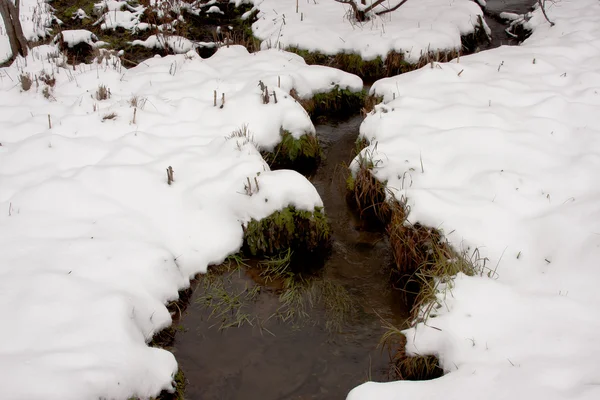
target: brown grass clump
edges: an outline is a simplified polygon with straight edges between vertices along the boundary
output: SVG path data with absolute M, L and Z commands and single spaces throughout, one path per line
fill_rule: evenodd
M 375 165 L 370 154 L 364 155 L 359 154 L 359 167 L 355 174 L 350 173 L 347 179 L 347 201 L 359 212 L 361 220 L 367 225 L 375 228 L 384 226 L 389 222 L 391 215 L 391 208 L 390 204 L 387 200 L 387 195 L 386 182 L 382 182 L 376 179 L 372 172 Z
M 105 100 L 109 98 L 110 98 L 111 94 L 110 89 L 108 88 L 104 85 L 99 85 L 99 86 L 96 92 L 96 99 L 100 101 L 101 100 Z
M 377 104 L 381 103 L 383 101 L 383 97 L 381 96 L 371 95 L 367 95 L 365 98 L 363 108 L 361 109 L 361 113 L 365 116 L 373 110 Z
M 107 114 L 102 117 L 102 121 L 111 120 L 116 119 L 117 118 L 117 114 L 114 112 L 110 112 L 112 113 Z
M 383 327 L 387 329 L 381 340 L 380 345 L 388 349 L 392 363 L 390 371 L 390 378 L 394 380 L 411 380 L 415 381 L 435 379 L 442 376 L 444 371 L 440 366 L 439 360 L 436 356 L 430 355 L 408 355 L 406 352 L 406 337 L 401 331 L 389 323 L 385 322 Z
M 434 254 L 434 249 L 441 241 L 441 234 L 436 229 L 427 227 L 418 223 L 414 224 L 406 224 L 406 206 L 398 203 L 393 205 L 390 225 L 388 225 L 387 232 L 389 236 L 396 267 L 394 272 L 401 275 L 414 273 L 419 267 L 427 265 L 431 261 Z
M 31 87 L 33 82 L 31 76 L 27 73 L 22 73 L 19 77 L 19 81 L 23 90 L 28 91 Z
M 364 105 L 367 94 L 364 90 L 354 92 L 346 88 L 342 89 L 337 84 L 333 89 L 328 92 L 314 94 L 313 97 L 306 99 L 300 98 L 297 92 L 293 87 L 290 91 L 290 95 L 301 104 L 313 120 L 327 118 L 332 116 L 345 117 L 358 113 Z
M 47 86 L 43 86 L 45 87 L 42 89 L 42 93 L 45 98 L 50 100 L 55 98 L 53 97 L 51 87 Z
M 304 269 L 317 264 L 319 260 L 323 260 L 331 245 L 330 239 L 331 235 L 329 223 L 322 208 L 317 207 L 312 211 L 299 210 L 291 205 L 281 210 L 275 212 L 269 216 L 260 220 L 253 219 L 244 226 L 244 238 L 243 251 L 247 256 L 272 257 L 280 258 L 281 254 L 288 252 L 293 253 L 293 262 Z
M 406 292 L 408 303 L 412 305 L 411 313 L 412 327 L 421 322 L 426 323 L 430 317 L 434 317 L 437 309 L 441 307 L 446 291 L 451 289 L 453 276 L 461 272 L 467 275 L 473 275 L 476 271 L 473 259 L 468 257 L 466 253 L 459 253 L 452 248 L 440 230 L 417 223 L 412 224 L 407 221 L 409 210 L 404 202 L 393 202 L 391 208 L 391 219 L 387 229 L 395 263 L 392 272 L 396 287 Z M 433 355 L 407 355 L 406 350 L 406 338 L 401 330 L 384 320 L 386 331 L 381 340 L 381 344 L 388 348 L 393 364 L 391 372 L 394 379 L 409 380 L 426 380 L 443 376 L 443 371 L 439 364 L 439 359 Z
M 392 273 L 396 287 L 406 292 L 412 309 L 413 324 L 426 321 L 439 304 L 437 294 L 451 288 L 453 277 L 459 273 L 463 273 L 470 276 L 475 274 L 477 270 L 474 260 L 464 252 L 460 253 L 454 250 L 438 229 L 426 226 L 418 223 L 412 224 L 407 221 L 408 210 L 405 204 L 395 202 L 392 207 L 391 221 L 387 229 L 395 263 Z
M 54 87 L 56 82 L 56 79 L 53 73 L 52 75 L 45 71 L 42 71 L 38 77 L 40 81 L 46 84 L 46 85 L 50 87 Z

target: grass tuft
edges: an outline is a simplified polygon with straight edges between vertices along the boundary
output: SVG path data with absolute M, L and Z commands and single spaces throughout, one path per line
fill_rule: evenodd
M 272 169 L 293 169 L 299 172 L 307 174 L 313 172 L 317 167 L 322 157 L 322 149 L 316 136 L 312 134 L 305 134 L 296 139 L 289 131 L 281 130 L 281 141 L 271 152 L 261 151 L 262 156 Z
M 387 199 L 387 195 L 386 182 L 382 182 L 376 179 L 372 172 L 376 165 L 376 161 L 373 160 L 372 152 L 366 151 L 359 151 L 358 148 L 367 143 L 364 141 L 357 141 L 358 160 L 358 170 L 354 173 L 350 172 L 346 182 L 347 190 L 347 200 L 359 213 L 361 218 L 368 226 L 375 227 L 380 227 L 384 226 L 389 222 L 391 214 L 391 206 Z
M 42 71 L 38 77 L 40 81 L 44 83 L 48 86 L 50 87 L 54 87 L 56 83 L 56 79 L 54 73 L 50 74 L 46 71 Z
M 406 352 L 406 338 L 402 332 L 393 325 L 386 321 L 383 321 L 383 327 L 386 331 L 380 341 L 380 346 L 388 349 L 392 363 L 390 373 L 390 378 L 396 380 L 409 380 L 416 381 L 434 379 L 443 376 L 443 370 L 440 366 L 439 360 L 436 356 L 430 355 L 408 355 Z
M 308 258 L 320 255 L 329 247 L 330 233 L 330 227 L 322 208 L 317 207 L 312 211 L 299 210 L 291 205 L 282 210 L 275 212 L 269 216 L 258 221 L 253 219 L 244 228 L 244 251 L 253 256 L 261 256 L 265 257 L 276 256 L 289 249 L 296 254 Z
M 111 120 L 113 120 L 117 118 L 117 114 L 115 112 L 111 112 L 111 113 L 106 114 L 102 117 L 102 121 Z
M 395 267 L 392 274 L 396 282 L 396 286 L 405 291 L 411 299 L 413 323 L 426 322 L 430 315 L 434 315 L 436 309 L 442 306 L 438 293 L 444 295 L 447 290 L 451 290 L 453 277 L 460 273 L 473 276 L 477 271 L 476 261 L 465 252 L 461 253 L 454 250 L 438 229 L 426 226 L 418 223 L 412 224 L 407 221 L 408 209 L 404 203 L 395 202 L 393 205 L 391 221 L 388 227 L 388 233 L 395 263 Z
M 105 86 L 106 85 L 100 84 L 102 85 L 99 85 L 95 95 L 96 99 L 100 101 L 101 100 L 106 100 L 106 99 L 110 98 L 111 94 L 110 89 Z
M 31 87 L 33 82 L 31 77 L 29 73 L 23 73 L 19 75 L 19 81 L 23 90 L 24 91 L 28 91 Z
M 333 89 L 328 92 L 320 93 L 315 94 L 312 98 L 304 99 L 300 98 L 295 89 L 290 90 L 290 95 L 299 102 L 311 117 L 313 119 L 322 119 L 325 117 L 347 117 L 358 113 L 362 108 L 368 93 L 364 90 L 355 92 L 348 89 L 349 88 L 342 89 L 336 84 Z

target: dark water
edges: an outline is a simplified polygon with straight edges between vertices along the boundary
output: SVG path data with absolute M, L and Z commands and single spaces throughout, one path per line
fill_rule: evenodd
M 494 48 L 504 45 L 518 45 L 522 38 L 516 38 L 507 34 L 505 30 L 508 26 L 506 22 L 500 19 L 499 15 L 503 12 L 509 12 L 519 14 L 525 14 L 530 11 L 536 1 L 534 0 L 487 0 L 487 5 L 485 9 L 486 21 L 491 30 L 492 38 L 491 42 L 489 44 L 482 46 L 482 50 Z
M 258 284 L 262 290 L 241 307 L 252 323 L 220 330 L 221 318 L 209 318 L 211 310 L 198 304 L 210 290 L 200 284 L 182 320 L 185 331 L 176 335 L 174 352 L 187 379 L 186 399 L 243 399 L 247 400 L 292 399 L 344 399 L 350 389 L 368 380 L 388 381 L 389 358 L 388 353 L 377 348 L 383 331 L 380 317 L 401 328 L 409 315 L 399 294 L 390 288 L 387 266 L 391 259 L 386 238 L 381 233 L 363 232 L 357 228 L 358 222 L 345 203 L 345 175 L 343 167 L 350 160 L 362 118 L 355 117 L 346 122 L 316 127 L 324 148 L 327 159 L 311 179 L 323 199 L 333 232 L 333 249 L 321 275 L 313 279 L 312 283 L 319 287 L 325 285 L 343 298 L 349 300 L 350 315 L 341 322 L 341 332 L 327 328 L 333 318 L 322 301 L 305 310 L 309 316 L 293 322 L 284 322 L 275 315 L 281 306 L 281 283 L 273 282 L 266 285 L 254 269 L 245 268 L 222 275 L 218 286 L 229 292 L 229 296 L 251 292 Z

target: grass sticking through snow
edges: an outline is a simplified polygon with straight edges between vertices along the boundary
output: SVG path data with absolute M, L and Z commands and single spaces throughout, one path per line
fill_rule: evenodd
M 300 103 L 313 120 L 331 116 L 343 117 L 347 117 L 358 113 L 364 105 L 367 94 L 364 90 L 354 92 L 347 88 L 342 89 L 336 84 L 333 89 L 327 92 L 315 94 L 312 98 L 304 99 L 300 98 L 295 89 L 290 90 L 290 95 Z
M 294 252 L 309 257 L 320 255 L 329 248 L 330 232 L 329 223 L 322 209 L 317 207 L 312 211 L 299 210 L 291 205 L 260 220 L 251 220 L 244 228 L 244 251 L 253 256 L 276 256 L 289 249 Z
M 392 273 L 396 286 L 405 291 L 412 306 L 411 314 L 412 326 L 421 323 L 427 324 L 429 319 L 435 317 L 438 309 L 443 308 L 445 297 L 451 293 L 454 277 L 459 273 L 473 275 L 480 270 L 475 266 L 477 261 L 464 252 L 460 253 L 454 250 L 438 229 L 416 223 L 412 224 L 407 221 L 408 209 L 404 203 L 396 202 L 392 204 L 391 220 L 387 229 L 395 263 Z M 380 341 L 391 350 L 395 376 L 399 379 L 414 380 L 432 379 L 441 376 L 443 372 L 439 365 L 439 361 L 434 355 L 408 355 L 405 350 L 406 339 L 401 330 L 384 321 L 385 333 Z
M 368 226 L 377 227 L 385 226 L 389 221 L 391 214 L 391 207 L 387 197 L 386 182 L 382 182 L 375 178 L 373 171 L 376 167 L 377 161 L 373 161 L 373 153 L 370 151 L 359 151 L 358 158 L 358 169 L 353 174 L 350 170 L 347 180 L 347 199 L 351 206 L 355 208 L 359 213 L 362 221 L 366 223 Z M 357 146 L 361 146 L 366 143 L 357 141 Z
M 293 169 L 302 173 L 309 173 L 315 170 L 322 158 L 322 149 L 316 136 L 312 134 L 305 134 L 296 139 L 289 131 L 282 130 L 281 135 L 281 140 L 272 151 L 262 151 L 262 156 L 269 165 L 272 170 L 281 169 Z

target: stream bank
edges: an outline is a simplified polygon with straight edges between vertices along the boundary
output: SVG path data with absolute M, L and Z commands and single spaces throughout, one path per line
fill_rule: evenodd
M 191 400 L 212 398 L 245 399 L 313 398 L 318 399 L 344 398 L 350 389 L 366 380 L 386 381 L 391 377 L 388 351 L 377 347 L 385 330 L 382 326 L 382 318 L 397 326 L 404 326 L 409 314 L 400 292 L 393 290 L 389 283 L 389 264 L 392 260 L 389 244 L 383 233 L 364 231 L 357 217 L 346 204 L 345 166 L 352 156 L 362 117 L 356 116 L 347 120 L 316 126 L 317 134 L 324 148 L 325 158 L 311 180 L 323 199 L 332 231 L 332 251 L 320 273 L 305 278 L 299 286 L 300 296 L 307 298 L 306 307 L 288 320 L 284 320 L 289 310 L 282 310 L 282 294 L 286 293 L 280 282 L 266 282 L 251 262 L 213 277 L 218 283 L 196 285 L 191 304 L 182 319 L 173 350 L 187 379 L 186 398 Z M 215 317 L 215 306 L 207 306 L 207 297 L 238 298 L 240 306 L 229 310 L 230 314 L 242 314 L 249 317 L 239 326 L 225 328 L 221 319 Z M 308 307 L 314 301 L 315 308 Z

